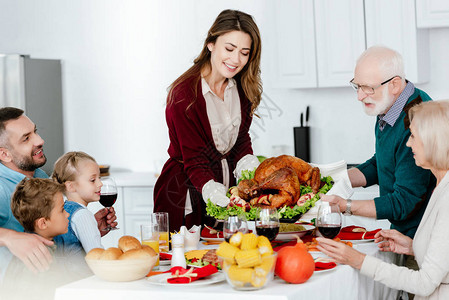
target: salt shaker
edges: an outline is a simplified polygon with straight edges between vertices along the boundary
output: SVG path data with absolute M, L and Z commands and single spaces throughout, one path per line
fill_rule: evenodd
M 184 236 L 180 234 L 174 234 L 172 237 L 172 252 L 171 267 L 179 266 L 185 268 L 186 268 L 186 262 L 184 254 Z

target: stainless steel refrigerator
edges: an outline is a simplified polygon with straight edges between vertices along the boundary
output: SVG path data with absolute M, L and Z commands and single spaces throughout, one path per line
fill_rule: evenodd
M 37 125 L 39 135 L 45 140 L 44 151 L 47 158 L 47 163 L 42 169 L 50 175 L 52 171 L 54 163 L 64 152 L 64 145 L 62 101 L 62 93 L 61 60 L 39 59 L 31 58 L 27 55 L 11 54 L 0 54 L 0 107 L 11 106 L 20 108 L 24 110 L 26 115 Z

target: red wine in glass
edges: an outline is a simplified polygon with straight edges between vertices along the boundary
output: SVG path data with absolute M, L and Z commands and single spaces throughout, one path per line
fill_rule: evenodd
M 269 225 L 270 224 L 266 225 L 260 225 L 256 226 L 256 231 L 258 235 L 262 235 L 266 237 L 267 237 L 270 242 L 274 240 L 279 232 L 279 224 Z
M 114 205 L 116 201 L 117 197 L 117 193 L 113 193 L 109 194 L 100 194 L 100 201 L 99 199 L 100 204 L 104 206 L 105 207 L 110 207 Z
M 335 224 L 323 224 L 316 227 L 318 228 L 318 229 L 321 234 L 326 238 L 332 239 L 336 237 L 339 233 L 341 229 L 341 225 Z
M 100 195 L 100 201 L 99 199 L 100 204 L 107 208 L 112 207 L 115 202 L 116 202 L 118 193 L 116 184 L 113 178 L 111 177 L 102 177 L 101 179 L 103 186 L 102 184 Z M 105 228 L 101 229 L 103 231 L 107 231 L 119 229 L 116 227 L 112 227 L 112 226 L 108 224 L 109 225 Z
M 270 242 L 274 240 L 278 234 L 280 225 L 279 220 L 279 216 L 277 210 L 278 209 L 266 207 L 261 207 L 263 208 L 259 208 L 256 216 L 256 220 L 255 225 L 257 234 L 265 236 Z
M 342 217 L 338 205 L 334 203 L 323 202 L 319 207 L 317 216 L 316 221 L 316 226 L 323 237 L 331 239 L 335 238 L 339 234 L 342 224 Z

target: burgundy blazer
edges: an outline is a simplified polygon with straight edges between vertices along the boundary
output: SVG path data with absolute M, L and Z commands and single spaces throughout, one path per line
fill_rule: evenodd
M 154 188 L 154 212 L 169 212 L 170 232 L 178 231 L 182 225 L 190 226 L 205 224 L 205 205 L 201 193 L 203 185 L 212 179 L 218 182 L 223 182 L 221 159 L 226 158 L 231 172 L 233 171 L 238 160 L 247 154 L 253 154 L 249 133 L 252 117 L 250 116 L 251 104 L 242 90 L 239 82 L 237 82 L 241 108 L 241 123 L 237 140 L 232 149 L 224 155 L 217 151 L 213 139 L 209 120 L 207 114 L 206 103 L 202 93 L 201 80 L 198 80 L 197 91 L 197 99 L 191 107 L 186 111 L 193 97 L 193 77 L 176 88 L 174 92 L 175 103 L 166 106 L 166 121 L 168 126 L 170 143 L 168 150 L 169 159 L 165 164 Z M 190 191 L 193 213 L 184 221 L 184 214 L 187 190 Z M 231 173 L 230 184 L 235 186 L 235 180 Z

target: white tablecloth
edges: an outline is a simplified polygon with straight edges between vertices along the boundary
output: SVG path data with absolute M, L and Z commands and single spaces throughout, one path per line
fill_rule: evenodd
M 375 282 L 371 279 L 361 275 L 357 270 L 345 265 L 340 265 L 333 270 L 320 273 L 316 272 L 305 284 L 288 284 L 277 277 L 263 289 L 255 291 L 237 291 L 225 282 L 218 283 L 205 286 L 192 287 L 166 286 L 162 287 L 150 284 L 146 279 L 130 282 L 106 282 L 94 276 L 66 285 L 57 289 L 55 295 L 55 300 L 69 300 L 92 299 L 98 300 L 139 299 L 161 299 L 165 300 L 174 299 L 211 300 L 224 299 L 228 300 L 273 299 L 302 299 L 333 300 L 338 299 L 353 300 L 364 299 L 371 300 L 384 299 L 396 299 L 397 291 L 388 288 L 384 285 Z M 388 262 L 396 262 L 399 256 L 392 253 L 385 253 L 377 251 L 377 245 L 371 242 L 354 245 L 357 249 L 365 253 L 379 257 Z

